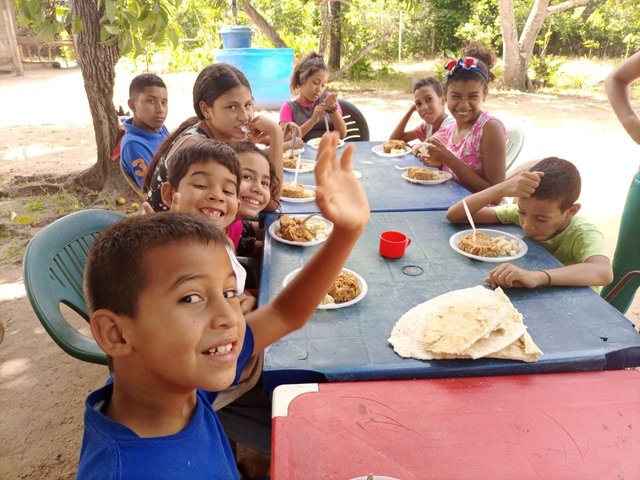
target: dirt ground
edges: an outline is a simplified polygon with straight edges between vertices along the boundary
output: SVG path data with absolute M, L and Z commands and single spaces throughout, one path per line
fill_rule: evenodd
M 103 383 L 107 375 L 106 368 L 78 361 L 63 353 L 44 331 L 32 311 L 24 292 L 20 259 L 26 238 L 13 238 L 10 234 L 0 237 L 0 320 L 6 328 L 0 354 L 0 479 L 68 479 L 74 477 L 82 431 L 83 400 L 86 394 Z M 640 163 L 637 147 L 619 126 L 604 97 L 575 97 L 535 94 L 491 93 L 485 109 L 501 118 L 506 124 L 522 128 L 526 133 L 525 145 L 517 163 L 554 154 L 577 163 L 583 177 L 582 211 L 606 232 L 608 252 L 613 254 L 620 217 L 630 180 Z M 63 70 L 28 70 L 23 78 L 8 75 L 0 76 L 0 189 L 17 175 L 75 172 L 90 166 L 95 160 L 95 141 L 81 76 L 78 69 Z M 369 92 L 343 96 L 359 106 L 368 120 L 373 140 L 383 140 L 411 103 L 409 92 Z M 170 112 L 167 124 L 171 129 L 192 113 L 191 90 L 195 74 L 163 75 L 169 91 Z M 0 220 L 8 224 L 12 212 L 28 215 L 29 198 L 0 198 Z M 114 104 L 126 106 L 127 90 L 132 74 L 118 74 Z M 640 306 L 637 300 L 629 312 L 629 318 L 640 319 Z

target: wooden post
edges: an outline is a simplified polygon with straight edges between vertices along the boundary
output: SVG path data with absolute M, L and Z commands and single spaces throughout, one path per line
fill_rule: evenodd
M 9 43 L 16 75 L 21 76 L 25 75 L 18 47 L 14 22 L 15 17 L 11 0 L 0 0 L 4 3 L 2 10 L 4 21 L 6 26 L 7 36 Z

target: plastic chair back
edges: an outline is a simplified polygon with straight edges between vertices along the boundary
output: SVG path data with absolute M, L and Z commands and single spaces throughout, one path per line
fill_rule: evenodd
M 640 171 L 635 174 L 630 187 L 622 215 L 618 238 L 612 264 L 614 273 L 614 281 L 608 286 L 602 289 L 601 296 L 622 313 L 626 313 L 640 285 L 640 275 L 633 272 L 640 270 L 640 248 L 638 239 L 640 239 Z
M 88 362 L 107 365 L 107 356 L 98 346 L 94 340 L 82 334 L 66 320 L 61 310 L 61 304 L 66 305 L 85 319 L 89 320 L 87 308 L 83 295 L 83 270 L 90 250 L 97 235 L 109 225 L 124 218 L 121 214 L 99 209 L 89 209 L 70 214 L 50 224 L 33 237 L 26 249 L 23 268 L 24 280 L 27 295 L 34 311 L 47 332 L 60 347 L 71 356 Z
M 346 141 L 369 141 L 370 137 L 369 128 L 366 120 L 364 116 L 358 108 L 350 102 L 340 99 L 338 101 L 342 111 L 342 115 L 347 128 L 347 133 L 344 139 Z
M 508 170 L 513 164 L 522 150 L 524 143 L 524 133 L 521 129 L 515 128 L 509 128 L 507 132 L 508 136 L 506 148 L 506 169 Z

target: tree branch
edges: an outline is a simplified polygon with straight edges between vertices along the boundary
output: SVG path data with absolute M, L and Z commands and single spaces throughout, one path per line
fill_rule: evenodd
M 580 6 L 587 4 L 591 0 L 568 0 L 562 3 L 548 7 L 546 10 L 547 15 L 555 14 L 575 7 Z
M 330 76 L 330 81 L 338 79 L 344 77 L 350 68 L 359 60 L 369 53 L 379 45 L 384 42 L 388 40 L 388 36 L 390 32 L 387 30 L 383 30 L 380 35 L 380 37 L 370 44 L 364 47 L 349 60 L 340 70 L 333 72 Z

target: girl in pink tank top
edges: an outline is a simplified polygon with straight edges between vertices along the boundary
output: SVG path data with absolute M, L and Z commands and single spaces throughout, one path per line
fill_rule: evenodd
M 447 80 L 445 91 L 447 107 L 456 121 L 440 128 L 425 144 L 429 155 L 418 155 L 425 165 L 438 167 L 450 172 L 458 182 L 473 192 L 481 190 L 501 182 L 505 179 L 506 163 L 506 129 L 501 121 L 481 110 L 488 92 L 488 83 L 493 78 L 489 68 L 495 63 L 495 56 L 485 47 L 474 43 L 465 49 L 465 56 L 457 60 L 452 60 L 447 66 Z

